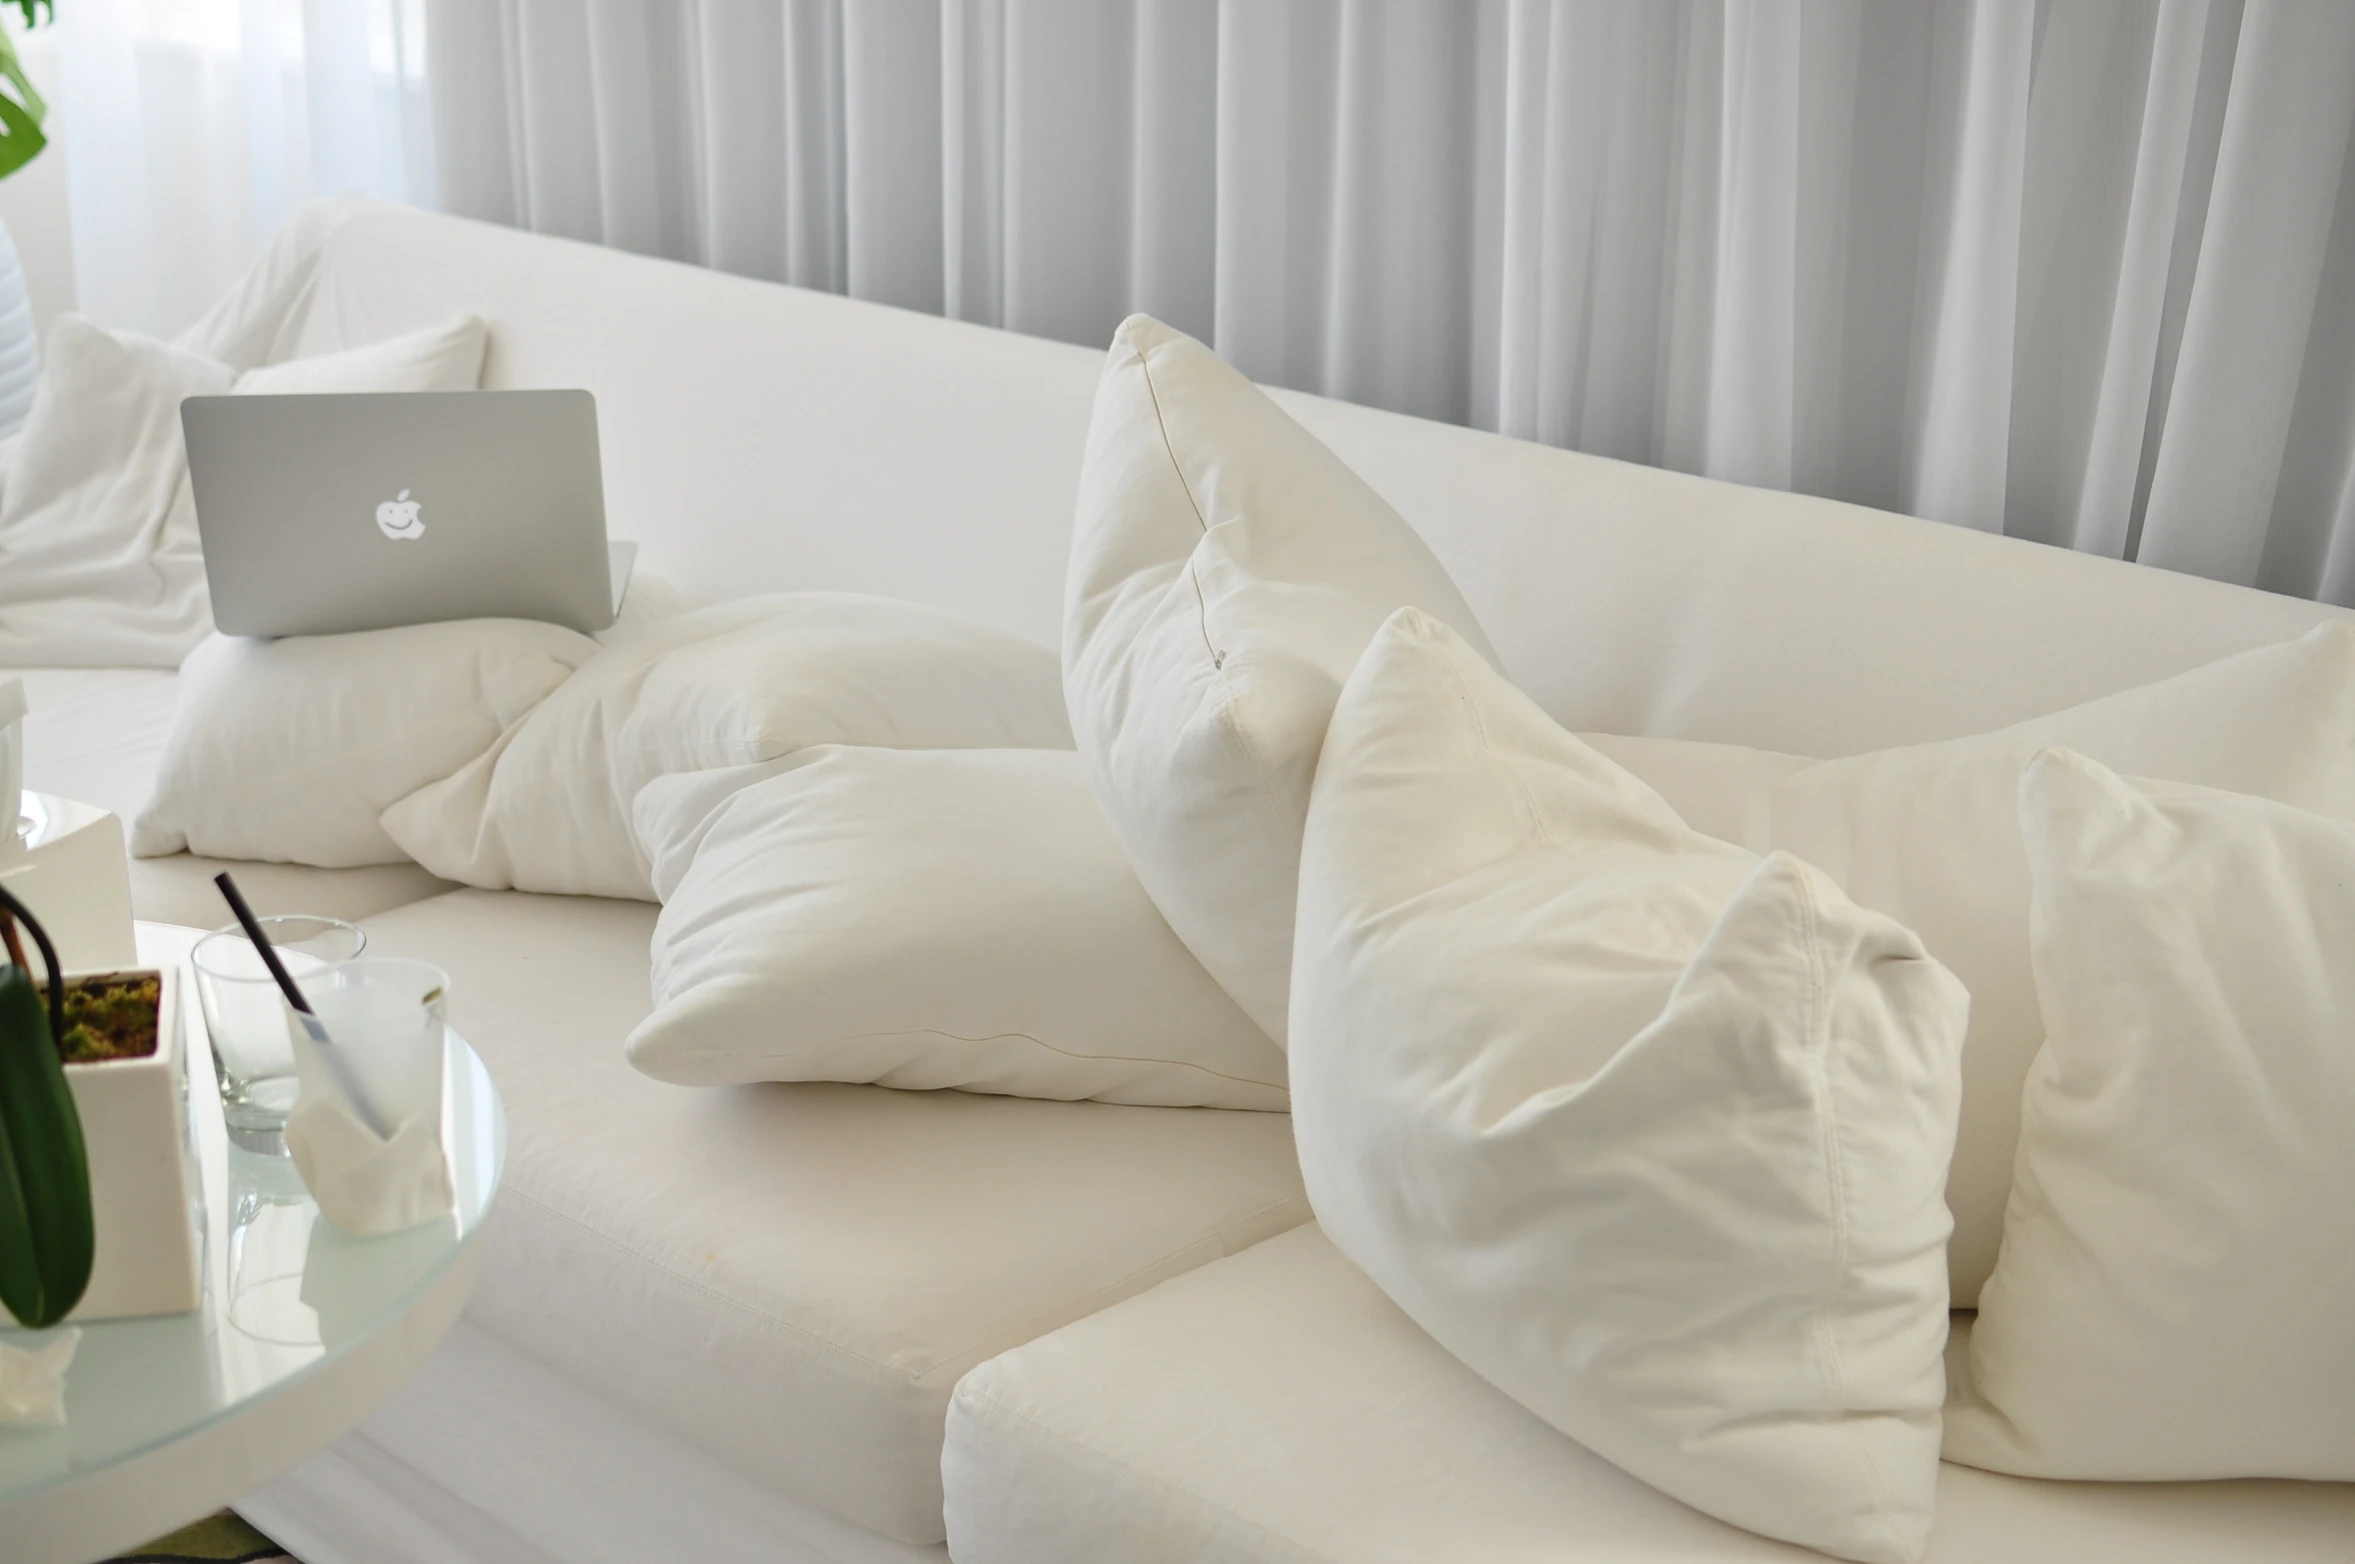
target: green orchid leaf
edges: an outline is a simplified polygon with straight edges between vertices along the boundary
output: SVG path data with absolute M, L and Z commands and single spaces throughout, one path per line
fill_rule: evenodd
M 46 146 L 46 139 L 39 122 L 22 105 L 4 95 L 0 95 L 0 179 L 12 173 L 26 164 Z
M 0 1302 L 26 1327 L 43 1328 L 58 1323 L 79 1302 L 87 1286 L 94 1254 L 94 1223 L 85 1144 L 79 1117 L 52 1034 L 48 1008 L 26 969 L 11 963 L 0 970 Z

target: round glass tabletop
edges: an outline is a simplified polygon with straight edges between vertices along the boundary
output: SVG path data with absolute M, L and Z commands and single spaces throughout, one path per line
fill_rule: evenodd
M 429 1350 L 411 1316 L 453 1317 L 471 1279 L 473 1240 L 495 1195 L 505 1154 L 503 1110 L 485 1066 L 455 1030 L 449 1034 L 443 1131 L 457 1200 L 451 1216 L 387 1237 L 355 1240 L 321 1217 L 289 1159 L 238 1149 L 227 1138 L 200 1010 L 185 1004 L 189 1144 L 201 1218 L 202 1302 L 189 1314 L 87 1323 L 67 1379 L 64 1426 L 0 1425 L 0 1533 L 45 1495 L 62 1501 L 115 1469 L 138 1468 L 137 1485 L 153 1496 L 185 1487 L 157 1457 L 214 1429 L 254 1445 L 249 1417 L 282 1397 L 290 1410 L 259 1444 L 302 1456 L 341 1435 L 399 1378 L 385 1364 L 340 1375 L 347 1388 L 330 1394 L 338 1365 L 387 1333 L 401 1336 L 403 1357 Z M 142 923 L 136 933 L 142 963 L 183 965 L 201 930 Z M 35 1347 L 49 1337 L 0 1327 L 0 1343 Z M 242 1489 L 195 1501 L 204 1508 L 237 1498 Z M 249 1487 L 275 1473 L 245 1473 Z

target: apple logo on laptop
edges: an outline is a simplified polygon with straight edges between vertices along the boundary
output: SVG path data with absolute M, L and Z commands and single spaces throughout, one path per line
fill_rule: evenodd
M 404 487 L 394 500 L 379 504 L 375 513 L 377 525 L 386 537 L 393 540 L 412 540 L 420 537 L 425 529 L 419 514 L 421 502 L 409 499 L 410 491 Z

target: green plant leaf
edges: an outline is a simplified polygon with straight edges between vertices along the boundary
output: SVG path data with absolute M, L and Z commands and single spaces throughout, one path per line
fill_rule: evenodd
M 47 109 L 46 103 L 23 69 L 13 43 L 4 30 L 0 32 L 0 81 L 15 90 L 14 99 L 0 91 L 0 178 L 14 172 L 38 154 L 47 143 L 43 130 Z
M 45 147 L 46 139 L 39 126 L 18 103 L 0 94 L 0 179 L 25 165 Z
M 0 1171 L 0 1300 L 26 1327 L 43 1328 L 64 1319 L 86 1290 L 94 1252 L 94 1223 L 85 1146 L 79 1118 L 50 1029 L 46 1004 L 26 969 L 10 963 L 0 974 L 0 1160 L 7 1164 Z

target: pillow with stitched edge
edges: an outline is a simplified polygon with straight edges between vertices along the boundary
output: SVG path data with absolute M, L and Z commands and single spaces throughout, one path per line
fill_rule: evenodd
M 1280 1044 L 1284 1037 L 1300 832 L 1319 744 L 1341 683 L 1382 620 L 1398 606 L 1416 605 L 1443 619 L 1494 660 L 1471 610 L 1421 538 L 1365 482 L 1246 379 L 1199 343 L 1143 315 L 1118 328 L 1098 390 L 1083 466 L 1066 600 L 1063 664 L 1073 732 L 1106 815 L 1147 890 L 1180 937 L 1233 998 Z
M 654 1010 L 628 1040 L 629 1060 L 648 1076 L 690 1086 L 821 1080 L 1149 1105 L 1281 1110 L 1287 1106 L 1284 1057 L 1187 952 L 1145 894 L 1093 799 L 1079 758 L 1067 749 L 915 750 L 821 746 L 760 766 L 664 777 L 639 793 L 634 814 L 664 906 L 652 942 Z
M 1908 1564 L 1926 1551 L 1935 1505 L 1947 1327 L 1945 1174 L 1955 1128 L 1967 995 L 1908 930 L 1849 901 L 1825 876 L 1784 852 L 1763 858 L 1692 830 L 1644 784 L 1560 728 L 1465 643 L 1428 616 L 1403 610 L 1382 629 L 1342 693 L 1318 765 L 1303 844 L 1290 1051 L 1296 1139 L 1310 1201 L 1326 1234 L 1444 1347 L 1559 1431 L 1677 1499 L 1733 1524 L 1852 1559 Z

